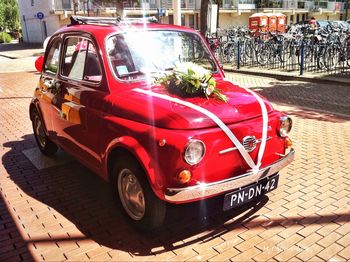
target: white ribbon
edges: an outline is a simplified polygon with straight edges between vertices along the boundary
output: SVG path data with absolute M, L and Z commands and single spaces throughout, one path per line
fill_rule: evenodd
M 245 89 L 255 97 L 258 101 L 260 105 L 262 111 L 263 121 L 263 125 L 261 143 L 258 154 L 257 164 L 255 164 L 253 160 L 244 147 L 237 138 L 232 132 L 216 115 L 209 111 L 201 107 L 189 102 L 187 102 L 177 98 L 171 97 L 167 95 L 156 93 L 150 90 L 146 90 L 138 88 L 136 88 L 132 90 L 134 91 L 156 97 L 186 106 L 199 112 L 206 115 L 216 123 L 228 137 L 236 147 L 239 151 L 242 156 L 251 169 L 254 174 L 258 173 L 260 167 L 266 144 L 267 135 L 267 131 L 268 117 L 266 107 L 264 103 L 260 97 L 252 91 L 248 89 Z

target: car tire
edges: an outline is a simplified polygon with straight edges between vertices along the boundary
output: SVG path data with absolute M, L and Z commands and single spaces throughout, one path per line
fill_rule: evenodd
M 118 158 L 112 169 L 112 192 L 119 206 L 122 210 L 127 219 L 133 226 L 142 231 L 150 231 L 161 226 L 164 220 L 166 212 L 166 203 L 155 196 L 149 184 L 144 171 L 136 159 L 131 156 L 123 156 Z
M 34 135 L 35 139 L 40 150 L 43 154 L 50 157 L 54 156 L 58 149 L 57 145 L 52 142 L 46 134 L 45 131 L 44 124 L 41 117 L 37 111 L 38 110 L 33 110 L 32 114 L 32 123 Z

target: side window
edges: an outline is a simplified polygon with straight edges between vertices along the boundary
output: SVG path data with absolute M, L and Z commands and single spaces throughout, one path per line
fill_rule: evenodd
M 59 59 L 60 43 L 61 43 L 60 39 L 58 39 L 52 44 L 47 57 L 44 68 L 44 72 L 47 73 L 56 74 L 58 69 Z
M 64 56 L 62 66 L 62 75 L 71 78 L 79 80 L 84 80 L 93 82 L 97 82 L 101 81 L 102 77 L 101 69 L 96 51 L 92 43 L 86 39 L 77 37 L 69 37 L 65 42 Z
M 62 66 L 62 75 L 75 79 L 79 80 L 83 79 L 83 75 L 84 71 L 87 48 L 88 44 L 86 39 L 76 37 L 72 37 L 65 40 L 65 48 Z
M 88 50 L 86 59 L 86 63 L 84 75 L 84 80 L 95 82 L 100 82 L 102 78 L 101 68 L 100 65 L 96 50 L 92 43 L 89 40 L 88 45 Z

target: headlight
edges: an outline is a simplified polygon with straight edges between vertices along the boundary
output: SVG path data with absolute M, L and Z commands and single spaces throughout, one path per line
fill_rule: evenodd
M 278 130 L 279 135 L 282 137 L 286 137 L 291 130 L 292 126 L 292 120 L 291 118 L 286 116 L 282 116 L 281 118 L 280 116 L 280 124 Z
M 203 159 L 205 152 L 205 146 L 203 142 L 199 140 L 190 140 L 185 149 L 184 158 L 187 163 L 191 165 L 194 165 L 198 163 Z

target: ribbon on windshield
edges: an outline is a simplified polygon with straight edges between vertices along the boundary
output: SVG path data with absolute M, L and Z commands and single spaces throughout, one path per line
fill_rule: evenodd
M 232 142 L 238 150 L 248 165 L 252 170 L 253 174 L 257 174 L 261 165 L 261 161 L 266 147 L 267 131 L 268 119 L 267 110 L 265 105 L 262 99 L 254 92 L 248 89 L 243 88 L 250 93 L 256 98 L 260 105 L 262 113 L 263 121 L 262 133 L 261 144 L 259 149 L 257 163 L 255 164 L 253 160 L 249 154 L 244 147 L 237 138 L 227 126 L 223 121 L 214 114 L 208 110 L 194 104 L 177 98 L 171 97 L 167 95 L 157 93 L 150 90 L 136 88 L 132 90 L 134 91 L 155 97 L 176 103 L 188 107 L 201 113 L 205 115 L 214 121 L 227 136 Z

